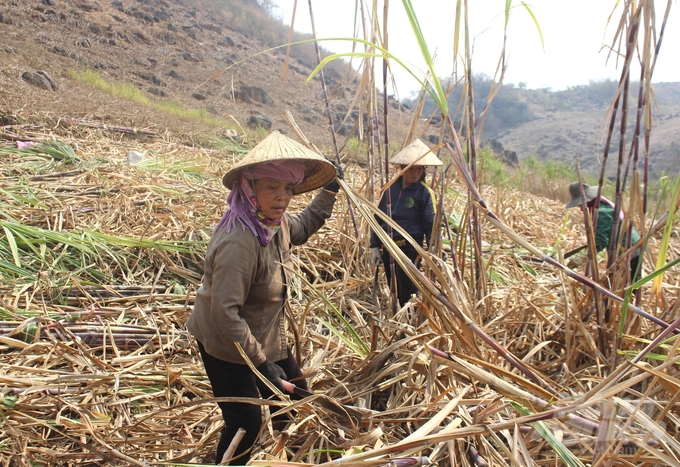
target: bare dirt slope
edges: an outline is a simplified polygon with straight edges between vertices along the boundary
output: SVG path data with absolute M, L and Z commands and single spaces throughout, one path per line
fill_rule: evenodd
M 284 111 L 290 110 L 303 131 L 319 146 L 329 148 L 331 141 L 328 116 L 319 77 L 304 85 L 315 63 L 293 59 L 286 65 L 286 48 L 262 53 L 265 45 L 234 30 L 214 3 L 183 0 L 0 0 L 0 107 L 6 124 L 15 122 L 14 117 L 26 118 L 41 113 L 55 118 L 66 117 L 88 119 L 116 125 L 167 130 L 174 133 L 207 132 L 218 134 L 227 126 L 239 130 L 255 114 L 272 120 L 272 128 L 290 133 L 290 126 L 283 120 Z M 73 78 L 84 70 L 93 71 L 111 85 L 130 84 L 154 103 L 177 109 L 201 110 L 208 117 L 202 121 L 181 116 L 182 112 L 160 111 L 152 106 L 141 106 L 97 89 L 93 84 Z M 326 73 L 335 127 L 342 133 L 348 133 L 359 114 L 352 109 L 353 91 L 340 74 L 329 69 Z M 45 89 L 25 80 L 38 71 L 52 81 L 54 89 Z M 411 116 L 395 108 L 391 120 L 397 126 Z

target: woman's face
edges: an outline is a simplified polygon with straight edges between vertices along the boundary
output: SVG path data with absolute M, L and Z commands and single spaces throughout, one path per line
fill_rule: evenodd
M 293 194 L 293 183 L 289 181 L 285 181 L 272 178 L 261 178 L 254 181 L 254 192 L 257 200 L 266 217 L 274 220 L 278 220 L 284 215 Z
M 413 184 L 418 182 L 422 176 L 424 172 L 424 166 L 412 166 L 404 173 L 403 178 L 407 185 Z

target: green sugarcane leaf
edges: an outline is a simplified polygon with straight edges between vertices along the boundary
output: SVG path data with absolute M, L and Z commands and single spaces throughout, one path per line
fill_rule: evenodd
M 319 291 L 297 271 L 293 270 L 292 271 L 303 283 L 307 285 L 314 294 L 326 303 L 326 305 L 330 307 L 334 314 L 341 322 L 346 333 L 351 337 L 352 347 L 355 352 L 363 357 L 367 356 L 370 352 L 369 347 L 363 341 L 361 337 L 338 309 L 332 304 L 328 298 Z M 343 334 L 343 342 L 346 339 Z M 348 346 L 350 341 L 347 339 Z
M 329 38 L 327 39 L 318 39 L 318 42 L 327 41 L 347 41 L 365 44 L 381 52 L 382 53 L 354 52 L 333 54 L 324 58 L 310 74 L 306 80 L 306 84 L 310 82 L 330 61 L 346 57 L 371 58 L 370 57 L 391 59 L 400 66 L 413 77 L 438 105 L 440 105 L 442 92 L 441 93 L 433 91 L 432 87 L 427 84 L 432 81 L 436 81 L 435 88 L 437 83 L 441 90 L 441 85 L 437 78 L 429 77 L 415 66 L 410 67 L 403 61 L 378 45 L 366 40 L 355 38 Z M 413 70 L 417 70 L 419 74 L 423 76 L 422 80 Z M 301 41 L 297 43 L 308 42 L 306 41 Z M 445 99 L 444 102 L 445 106 L 447 106 Z
M 668 361 L 671 357 L 667 354 L 650 353 L 645 354 L 645 358 L 648 360 L 663 362 Z M 639 352 L 627 350 L 616 352 L 620 355 L 630 357 L 631 359 L 639 356 Z M 676 361 L 673 363 L 676 365 L 680 365 L 680 362 Z
M 668 213 L 668 218 L 659 248 L 656 266 L 657 270 L 662 268 L 666 261 L 666 257 L 674 220 L 676 208 L 676 201 L 680 195 L 680 172 L 676 178 L 671 195 L 671 202 Z M 664 276 L 660 275 L 654 279 L 652 287 L 653 294 L 660 294 L 663 277 Z
M 506 0 L 505 5 L 505 12 L 504 27 L 506 30 L 509 23 L 510 15 L 510 14 L 512 6 L 512 0 Z
M 45 207 L 44 203 L 40 200 L 34 197 L 30 198 L 26 197 L 14 192 L 8 190 L 0 189 L 0 193 L 4 195 L 8 198 L 12 198 L 16 201 L 30 206 Z
M 423 58 L 428 68 L 434 92 L 436 96 L 435 101 L 443 114 L 449 116 L 448 102 L 434 65 L 434 61 L 429 51 L 429 48 L 425 39 L 412 3 L 410 0 L 402 0 L 402 2 Z
M 83 160 L 76 155 L 75 151 L 71 145 L 65 142 L 59 141 L 54 141 L 52 142 L 45 142 L 35 147 L 35 152 L 42 152 L 50 156 L 55 160 L 70 162 L 79 162 Z
M 344 343 L 350 348 L 358 355 L 364 357 L 368 356 L 366 352 L 355 345 L 342 331 L 338 329 L 329 322 L 321 318 L 317 318 L 320 323 L 326 327 Z
M 648 282 L 653 280 L 658 277 L 660 277 L 668 270 L 678 264 L 680 264 L 680 256 L 674 260 L 661 268 L 656 270 L 650 274 L 640 279 L 631 285 L 626 291 L 623 298 L 621 313 L 622 318 L 619 327 L 619 335 L 623 336 L 628 308 L 634 291 L 638 289 Z
M 525 9 L 530 16 L 536 28 L 540 38 L 543 51 L 545 51 L 545 45 L 544 40 L 540 26 L 540 25 L 531 8 L 527 3 L 523 2 L 521 2 L 521 4 Z
M 11 272 L 21 277 L 30 277 L 34 275 L 31 271 L 17 266 L 13 263 L 0 259 L 0 277 L 2 277 L 2 272 L 7 271 Z
M 0 405 L 9 408 L 14 408 L 15 405 L 18 399 L 19 398 L 15 395 L 11 394 L 3 394 L 5 395 L 0 394 Z
M 585 467 L 585 465 L 562 443 L 558 440 L 545 422 L 541 421 L 530 423 L 552 448 L 555 453 L 562 461 L 566 465 L 570 467 Z M 515 402 L 511 402 L 516 411 L 524 416 L 533 414 L 532 412 L 522 405 Z
M 5 232 L 9 246 L 11 252 L 14 260 L 15 265 L 19 268 L 22 267 L 16 240 L 13 234 L 7 227 L 3 226 L 3 229 Z

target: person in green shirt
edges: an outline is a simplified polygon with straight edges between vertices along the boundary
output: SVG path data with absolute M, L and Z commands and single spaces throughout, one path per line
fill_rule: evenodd
M 595 246 L 597 253 L 608 247 L 613 223 L 614 209 L 614 204 L 606 198 L 601 195 L 598 210 L 597 223 L 595 227 Z M 569 190 L 571 197 L 570 201 L 565 205 L 567 209 L 572 208 L 577 206 L 582 208 L 582 202 L 581 189 L 578 182 L 574 182 L 569 186 Z M 586 200 L 586 205 L 592 216 L 598 189 L 583 182 L 583 190 Z M 641 271 L 639 272 L 640 256 L 638 249 L 630 259 L 631 282 L 637 279 Z M 640 237 L 637 231 L 633 227 L 631 237 L 631 245 L 635 245 L 639 241 Z M 582 261 L 572 260 L 571 264 L 577 267 L 584 263 L 587 256 L 582 256 Z M 621 238 L 621 244 L 625 249 L 627 236 L 624 232 Z

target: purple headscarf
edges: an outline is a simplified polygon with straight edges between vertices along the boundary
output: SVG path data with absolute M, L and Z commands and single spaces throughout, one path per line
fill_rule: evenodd
M 305 166 L 303 162 L 296 160 L 283 160 L 258 164 L 245 169 L 234 183 L 227 200 L 229 207 L 215 228 L 213 233 L 224 225 L 229 233 L 238 219 L 243 229 L 249 228 L 258 239 L 259 243 L 263 246 L 267 246 L 280 227 L 282 217 L 275 220 L 265 216 L 251 186 L 251 181 L 266 178 L 288 181 L 296 185 L 304 180 Z
M 298 160 L 281 160 L 262 163 L 246 168 L 241 174 L 246 178 L 250 180 L 255 180 L 263 178 L 270 178 L 292 182 L 295 186 L 303 181 L 305 172 L 305 166 L 303 162 Z

